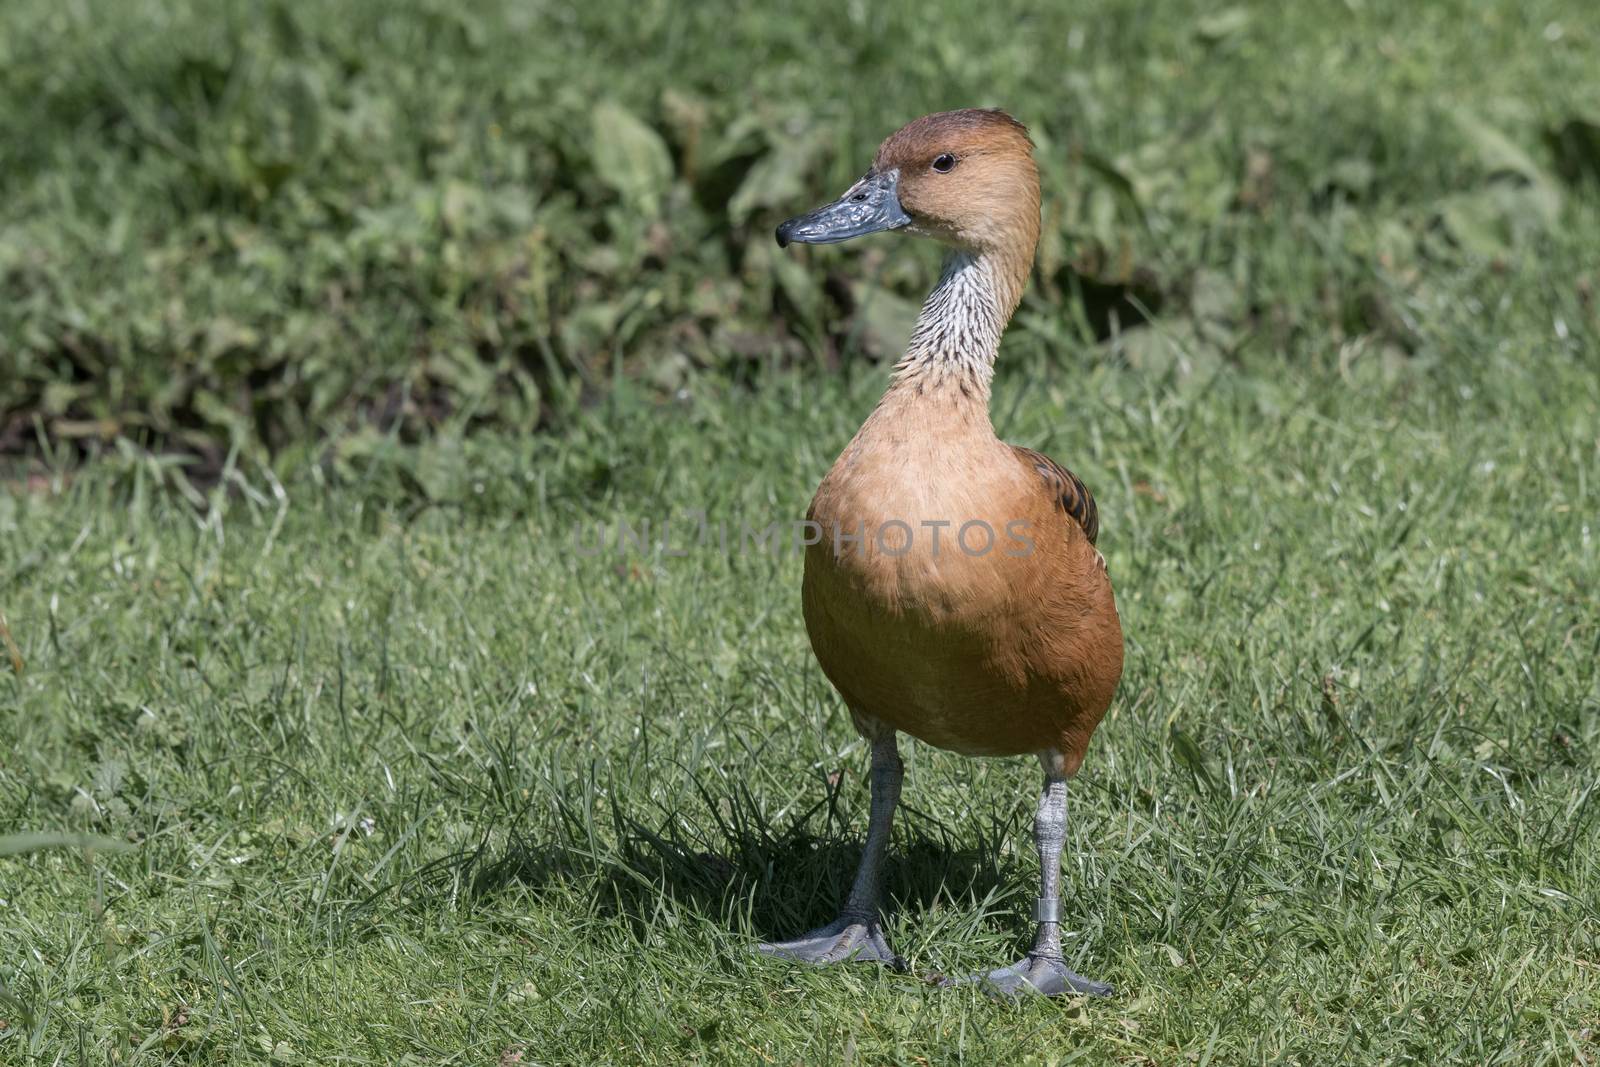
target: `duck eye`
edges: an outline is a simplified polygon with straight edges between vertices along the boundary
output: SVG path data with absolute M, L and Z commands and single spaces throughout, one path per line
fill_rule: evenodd
M 955 157 L 948 153 L 940 155 L 933 160 L 932 165 L 933 170 L 940 173 L 946 173 L 953 169 L 957 161 Z

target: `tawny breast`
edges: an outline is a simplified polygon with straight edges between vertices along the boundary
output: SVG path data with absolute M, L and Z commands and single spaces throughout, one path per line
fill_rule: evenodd
M 810 512 L 824 536 L 807 550 L 802 596 L 806 624 L 819 664 L 857 718 L 878 721 L 936 746 L 975 755 L 1008 755 L 1060 749 L 1071 772 L 1079 765 L 1090 737 L 1109 706 L 1122 670 L 1122 637 L 1111 584 L 1083 528 L 1057 506 L 1042 479 L 1009 451 L 923 445 L 920 456 L 881 442 L 857 442 L 821 486 Z

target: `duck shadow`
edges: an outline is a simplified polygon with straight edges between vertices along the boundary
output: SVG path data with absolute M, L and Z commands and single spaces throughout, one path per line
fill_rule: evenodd
M 479 846 L 437 859 L 358 906 L 363 912 L 406 901 L 415 906 L 447 896 L 487 899 L 519 887 L 537 899 L 558 889 L 586 891 L 596 912 L 624 921 L 641 934 L 660 920 L 662 899 L 762 940 L 791 937 L 834 919 L 853 881 L 862 850 L 866 817 L 864 797 L 850 814 L 839 811 L 837 790 L 830 788 L 822 802 L 777 826 L 767 823 L 750 795 L 741 789 L 702 796 L 697 812 L 656 812 L 654 819 L 614 804 L 609 813 L 609 833 L 595 835 L 592 822 L 563 816 L 538 827 L 516 816 L 485 829 Z M 937 905 L 970 906 L 1019 881 L 1018 860 L 1004 845 L 1021 830 L 1019 819 L 977 815 L 962 819 L 959 837 L 945 823 L 902 803 L 884 868 L 884 910 L 887 915 L 925 911 Z

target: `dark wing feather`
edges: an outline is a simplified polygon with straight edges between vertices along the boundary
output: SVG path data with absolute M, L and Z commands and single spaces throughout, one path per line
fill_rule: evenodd
M 1082 481 L 1068 469 L 1041 453 L 1025 447 L 1013 446 L 1020 458 L 1035 468 L 1047 484 L 1049 491 L 1066 514 L 1072 517 L 1083 530 L 1092 546 L 1096 543 L 1099 531 L 1098 511 L 1092 495 Z

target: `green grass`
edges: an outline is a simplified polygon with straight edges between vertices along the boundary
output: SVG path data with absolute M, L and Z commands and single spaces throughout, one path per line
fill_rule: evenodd
M 485 1062 L 524 1046 L 527 1062 L 1002 1061 L 1592 1062 L 1600 1048 L 1600 870 L 1595 793 L 1600 755 L 1596 530 L 1600 393 L 1589 354 L 1541 329 L 1553 310 L 1532 286 L 1448 328 L 1464 350 L 1453 365 L 1291 370 L 1250 362 L 1197 381 L 1016 351 L 998 381 L 1003 431 L 1071 459 L 1098 492 L 1130 653 L 1121 694 L 1072 790 L 1067 868 L 1074 962 L 1122 990 L 1106 1003 L 1005 1005 L 871 969 L 800 970 L 755 958 L 751 944 L 828 918 L 850 877 L 865 815 L 864 750 L 811 659 L 797 611 L 798 562 L 706 553 L 584 559 L 570 548 L 573 524 L 652 516 L 693 504 L 732 521 L 792 517 L 878 388 L 875 369 L 822 382 L 775 376 L 750 396 L 709 391 L 664 411 L 623 390 L 565 440 L 482 438 L 424 449 L 440 479 L 431 502 L 381 463 L 363 484 L 292 483 L 280 501 L 246 470 L 256 495 L 215 493 L 201 510 L 154 488 L 151 465 L 104 466 L 49 491 L 0 498 L 4 608 L 26 668 L 0 680 L 0 826 L 106 834 L 136 846 L 124 855 L 59 849 L 0 859 L 7 1023 L 0 1058 L 222 1063 L 275 1049 L 314 1063 Z M 980 968 L 1016 954 L 1036 877 L 1027 832 L 1038 770 L 1026 760 L 974 761 L 914 745 L 888 880 L 891 934 L 917 974 Z
M 1580 2 L 1297 5 L 1294 11 L 1099 0 L 1056 15 L 1007 6 L 985 19 L 930 17 L 939 6 L 834 5 L 809 16 L 596 3 L 567 16 L 519 5 L 358 4 L 287 25 L 272 5 L 14 2 L 1 17 L 0 268 L 0 429 L 33 447 L 0 502 L 0 1063 L 760 1063 L 1595 1063 L 1600 1052 L 1600 311 L 1595 296 L 1600 207 L 1581 138 L 1600 97 L 1592 16 Z M 703 511 L 734 526 L 792 519 L 878 394 L 905 301 L 930 280 L 931 256 L 897 240 L 775 257 L 768 223 L 843 186 L 882 134 L 916 112 L 962 103 L 1006 103 L 1036 126 L 1049 189 L 1039 276 L 1002 350 L 993 412 L 1003 436 L 1063 459 L 1094 489 L 1127 639 L 1127 675 L 1070 796 L 1065 908 L 1073 967 L 1119 987 L 1108 1002 L 1002 1004 L 919 980 L 1009 962 L 1027 941 L 1036 870 L 1028 835 L 1038 771 L 1028 760 L 974 761 L 913 744 L 887 878 L 889 935 L 913 971 L 789 968 L 750 949 L 830 918 L 851 877 L 866 817 L 865 750 L 810 656 L 798 610 L 798 559 L 711 551 L 579 555 L 573 528 Z M 671 169 L 606 170 L 592 105 L 605 95 L 659 132 Z M 709 140 L 751 146 L 713 182 L 687 172 L 678 96 L 700 99 Z M 329 110 L 297 155 L 293 139 L 302 78 Z M 601 121 L 633 148 L 655 143 L 612 113 Z M 801 161 L 777 161 L 787 129 L 806 130 Z M 114 424 L 94 463 L 72 445 Z M 208 455 L 206 478 L 186 477 L 181 452 Z

